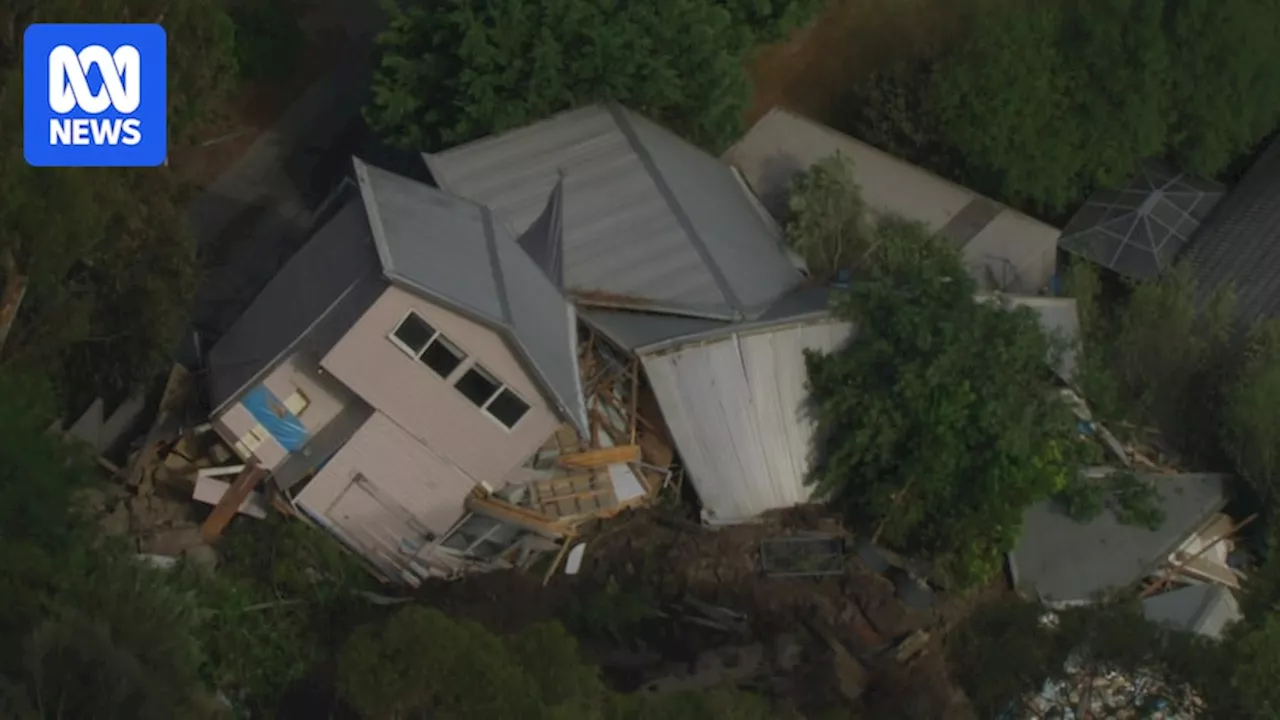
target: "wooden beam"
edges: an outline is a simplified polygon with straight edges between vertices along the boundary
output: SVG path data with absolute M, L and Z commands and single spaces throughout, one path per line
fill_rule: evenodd
M 629 403 L 628 421 L 630 425 L 630 444 L 637 445 L 638 419 L 637 411 L 639 387 L 640 365 L 639 360 L 633 360 L 631 366 L 631 381 Z
M 255 464 L 249 464 L 238 475 L 203 524 L 201 531 L 205 541 L 210 544 L 221 535 L 226 526 L 235 516 L 244 502 L 265 476 L 267 471 Z
M 618 463 L 624 463 L 639 462 L 641 457 L 640 447 L 634 444 L 590 450 L 583 452 L 563 455 L 558 458 L 558 464 L 564 467 L 585 469 L 605 466 Z

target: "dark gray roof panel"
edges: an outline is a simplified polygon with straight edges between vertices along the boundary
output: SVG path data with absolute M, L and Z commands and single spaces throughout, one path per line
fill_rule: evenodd
M 1242 616 L 1238 603 L 1228 588 L 1215 584 L 1199 584 L 1181 588 L 1148 598 L 1142 602 L 1144 616 L 1150 621 L 1179 631 L 1196 633 L 1217 639 L 1230 624 L 1240 620 Z
M 619 347 L 630 352 L 642 347 L 673 339 L 731 327 L 733 323 L 709 319 L 647 313 L 625 310 L 610 310 L 587 308 L 580 311 L 582 319 Z
M 208 354 L 210 402 L 215 411 L 236 398 L 241 391 L 264 375 L 292 349 L 305 340 L 310 347 L 331 346 L 364 311 L 384 284 L 378 280 L 379 266 L 362 204 L 353 197 L 285 264 Z
M 1009 559 L 1018 585 L 1036 591 L 1043 600 L 1051 602 L 1090 601 L 1098 595 L 1120 590 L 1154 570 L 1185 539 L 1226 504 L 1225 476 L 1214 474 L 1184 474 L 1168 476 L 1145 475 L 1142 479 L 1153 481 L 1162 498 L 1167 519 L 1157 531 L 1120 524 L 1112 512 L 1107 511 L 1090 523 L 1078 523 L 1068 517 L 1051 501 L 1041 502 L 1026 512 L 1021 536 Z
M 1246 322 L 1280 316 L 1280 139 L 1276 139 L 1268 148 L 1240 182 L 1200 228 L 1184 255 L 1195 272 L 1202 299 L 1218 289 L 1230 285 L 1235 287 L 1238 312 Z
M 502 332 L 561 414 L 585 434 L 587 430 L 585 402 L 577 372 L 576 318 L 567 300 L 547 275 L 521 247 L 506 225 L 497 221 L 487 207 L 448 194 L 427 185 L 368 165 L 355 159 L 355 170 L 384 272 L 390 280 Z
M 545 209 L 534 222 L 518 239 L 518 243 L 533 260 L 548 276 L 557 288 L 563 288 L 563 242 L 561 218 L 562 209 L 563 183 L 558 183 L 553 191 Z
M 586 304 L 729 320 L 750 317 L 802 279 L 780 247 L 777 231 L 761 213 L 728 166 L 662 128 L 616 105 L 595 105 L 562 113 L 532 125 L 423 157 L 441 188 L 486 205 L 518 234 L 533 226 L 557 183 L 563 183 L 562 213 L 565 287 Z
M 1222 187 L 1210 181 L 1174 172 L 1162 163 L 1150 161 L 1144 163 L 1126 188 L 1098 190 L 1080 209 L 1064 229 L 1060 243 L 1062 248 L 1122 274 L 1139 279 L 1153 278 L 1167 268 L 1222 197 Z
M 505 320 L 488 241 L 483 208 L 471 202 L 448 195 L 418 182 L 355 160 L 356 172 L 384 271 L 390 279 L 442 298 L 464 312 L 490 323 L 503 324 Z
M 669 190 L 692 230 L 690 237 L 705 257 L 707 268 L 719 285 L 724 296 L 746 319 L 754 319 L 779 296 L 799 284 L 801 277 L 783 249 L 772 222 L 766 221 L 745 185 L 726 164 L 639 114 L 614 106 L 613 110 L 621 125 L 634 133 L 639 151 L 651 158 L 654 171 Z

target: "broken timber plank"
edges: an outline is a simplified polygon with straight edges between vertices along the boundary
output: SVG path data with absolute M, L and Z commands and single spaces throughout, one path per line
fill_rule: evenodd
M 249 464 L 239 474 L 211 512 L 202 527 L 201 532 L 206 542 L 212 542 L 218 538 L 226 526 L 237 513 L 242 505 L 265 476 L 267 471 L 255 464 Z
M 640 462 L 641 452 L 639 445 L 632 444 L 606 448 L 602 448 L 579 453 L 563 455 L 558 459 L 559 464 L 566 467 L 577 468 L 594 468 L 619 463 Z

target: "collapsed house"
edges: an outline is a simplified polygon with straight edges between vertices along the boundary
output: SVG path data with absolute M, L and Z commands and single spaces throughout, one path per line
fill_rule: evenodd
M 746 522 L 766 511 L 808 502 L 813 429 L 807 401 L 804 349 L 831 350 L 850 340 L 852 329 L 827 309 L 828 289 L 808 281 L 802 262 L 785 248 L 777 220 L 757 196 L 759 177 L 739 171 L 626 108 L 608 103 L 569 111 L 523 128 L 423 157 L 437 188 L 355 161 L 355 181 L 311 240 L 291 259 L 208 355 L 213 427 L 246 465 L 214 512 L 223 523 L 264 479 L 286 508 L 323 527 L 396 582 L 530 563 L 585 522 L 649 500 L 670 480 L 674 448 L 711 524 Z M 986 290 L 1044 288 L 1054 268 L 1042 257 L 1044 226 L 931 176 L 868 153 L 859 178 L 870 199 L 907 197 L 882 208 L 928 223 L 965 247 L 966 257 L 990 260 L 1007 243 L 1011 255 L 970 267 Z M 808 122 L 776 111 L 729 155 L 746 159 L 764 136 L 770 153 L 788 153 L 793 172 L 856 141 L 831 134 L 817 147 L 801 133 L 794 148 L 769 127 L 779 118 Z M 1075 307 L 1070 299 L 1009 297 L 1036 310 L 1046 328 L 1075 334 Z M 1007 281 L 992 283 L 996 265 Z M 922 182 L 917 193 L 901 183 Z
M 580 378 L 576 312 L 555 284 L 556 267 L 535 261 L 536 249 L 559 230 L 557 197 L 548 198 L 540 224 L 516 237 L 487 208 L 355 160 L 356 186 L 332 217 L 267 286 L 209 355 L 209 390 L 214 428 L 247 465 L 237 488 L 266 477 L 298 513 L 335 535 L 390 579 L 407 582 L 520 562 L 569 532 L 582 515 L 607 511 L 657 492 L 652 478 L 640 470 L 635 444 L 592 455 L 599 447 L 589 436 L 588 401 Z M 564 473 L 529 462 L 553 438 L 562 438 Z M 558 503 L 555 497 L 594 498 L 590 509 Z

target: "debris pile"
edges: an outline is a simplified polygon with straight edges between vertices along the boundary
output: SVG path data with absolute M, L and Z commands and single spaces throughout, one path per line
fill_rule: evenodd
M 639 409 L 644 388 L 638 362 L 624 357 L 591 333 L 579 347 L 579 367 L 588 409 L 589 438 L 583 439 L 566 423 L 537 451 L 517 476 L 496 492 L 480 488 L 466 501 L 469 510 L 560 541 L 561 556 L 586 522 L 610 518 L 627 509 L 650 505 L 673 480 L 671 445 L 658 425 L 643 416 Z M 527 568 L 537 560 L 541 553 L 527 553 L 507 559 L 518 567 Z M 547 575 L 548 579 L 561 558 L 556 559 Z
M 1023 699 L 1018 708 L 1011 709 L 1001 720 L 1029 720 L 1041 718 L 1058 718 L 1062 720 L 1083 720 L 1087 718 L 1105 718 L 1119 720 L 1191 720 L 1197 717 L 1196 709 L 1201 707 L 1201 701 L 1189 688 L 1173 686 L 1153 674 L 1144 672 L 1124 673 L 1114 670 L 1092 668 L 1074 657 L 1067 665 L 1065 678 L 1046 682 L 1039 692 Z

